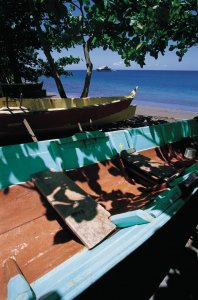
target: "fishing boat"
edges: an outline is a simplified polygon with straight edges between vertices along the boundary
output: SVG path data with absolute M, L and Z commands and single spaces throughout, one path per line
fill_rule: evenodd
M 109 293 L 125 297 L 128 293 L 127 285 L 140 296 L 145 290 L 147 282 L 151 287 L 151 281 L 156 278 L 155 270 L 156 266 L 161 270 L 166 258 L 171 259 L 171 253 L 186 242 L 192 229 L 197 224 L 198 192 L 198 127 L 195 119 L 138 128 L 108 132 L 95 131 L 78 133 L 69 137 L 9 146 L 0 147 L 0 264 L 0 299 L 39 299 L 90 299 L 101 295 L 108 286 Z M 125 263 L 125 272 L 120 272 L 123 263 Z M 114 274 L 117 274 L 117 285 L 113 280 Z
M 104 97 L 92 98 L 68 98 L 64 99 L 52 98 L 20 99 L 9 99 L 4 98 L 0 99 L 0 145 L 4 145 L 16 142 L 17 143 L 23 143 L 28 138 L 32 138 L 35 142 L 39 139 L 47 139 L 56 137 L 57 134 L 73 131 L 73 132 L 85 130 L 89 126 L 95 126 L 107 124 L 124 120 L 127 118 L 131 118 L 135 115 L 136 105 L 131 104 L 137 92 L 137 87 L 127 96 Z
M 97 67 L 97 71 L 102 72 L 100 71 L 104 72 L 108 71 L 112 71 L 112 69 L 110 67 L 106 66 L 102 66 L 98 68 Z

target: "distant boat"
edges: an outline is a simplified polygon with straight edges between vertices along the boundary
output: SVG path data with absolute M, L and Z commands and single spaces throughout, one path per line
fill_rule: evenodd
M 109 67 L 107 66 L 103 66 L 98 68 L 97 67 L 97 71 L 111 71 L 113 70 Z

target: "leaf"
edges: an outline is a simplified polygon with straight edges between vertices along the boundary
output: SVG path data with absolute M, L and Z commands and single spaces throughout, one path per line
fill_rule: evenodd
M 140 49 L 143 45 L 144 43 L 145 42 L 141 42 L 136 46 L 136 50 Z

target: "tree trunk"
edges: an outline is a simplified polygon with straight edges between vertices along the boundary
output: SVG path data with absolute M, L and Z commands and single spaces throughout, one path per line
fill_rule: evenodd
M 89 51 L 89 47 L 88 42 L 85 42 L 83 45 L 84 55 L 86 63 L 87 70 L 85 79 L 83 91 L 81 95 L 81 98 L 86 97 L 88 97 L 89 90 L 91 78 L 92 75 L 93 65 L 90 58 Z
M 52 58 L 51 53 L 48 44 L 46 40 L 43 32 L 41 28 L 37 14 L 37 13 L 34 6 L 33 0 L 29 0 L 29 4 L 34 18 L 36 28 L 38 32 L 39 37 L 44 53 L 48 61 L 52 73 L 52 77 L 54 78 L 57 88 L 61 98 L 67 98 L 66 94 L 63 87 L 60 77 L 56 69 L 56 65 L 55 67 L 53 56 Z

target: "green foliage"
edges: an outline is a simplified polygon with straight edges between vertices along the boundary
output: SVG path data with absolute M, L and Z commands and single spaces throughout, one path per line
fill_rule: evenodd
M 78 45 L 87 45 L 88 52 L 98 47 L 115 51 L 122 57 L 127 67 L 134 61 L 143 67 L 145 63 L 145 58 L 147 53 L 157 59 L 159 54 L 165 55 L 165 50 L 175 51 L 180 61 L 190 47 L 198 44 L 198 9 L 196 0 L 186 0 L 182 1 L 178 0 L 106 0 L 34 0 L 28 1 L 22 0 L 16 1 L 12 0 L 6 1 L 0 0 L 0 12 L 1 16 L 0 21 L 1 32 L 0 39 L 0 81 L 10 82 L 19 81 L 23 78 L 27 80 L 36 80 L 42 74 L 51 76 L 49 65 L 45 62 L 38 58 L 38 51 L 42 48 L 41 42 L 36 31 L 33 17 L 29 6 L 29 2 L 34 3 L 43 33 L 50 51 L 56 50 L 61 53 L 62 49 L 69 49 Z M 78 63 L 79 59 L 71 57 L 59 59 L 55 64 L 59 74 L 66 74 L 65 70 L 65 66 L 72 63 Z
M 95 5 L 87 16 L 96 24 L 95 30 L 98 29 L 98 35 L 96 31 L 95 32 L 96 39 L 91 40 L 95 43 L 92 47 L 102 45 L 104 50 L 108 48 L 119 53 L 126 65 L 130 65 L 131 61 L 136 61 L 142 68 L 145 63 L 145 56 L 149 54 L 157 59 L 159 54 L 164 55 L 169 44 L 169 51 L 175 50 L 180 60 L 190 47 L 197 45 L 198 39 L 198 33 L 197 0 L 184 1 L 174 0 L 154 0 L 126 1 L 112 0 L 110 1 L 93 1 Z M 92 23 L 92 32 L 95 26 Z
M 69 57 L 63 57 L 58 59 L 55 63 L 56 69 L 59 74 L 67 76 L 70 76 L 72 73 L 65 70 L 65 66 L 73 64 L 77 64 L 78 63 L 80 59 L 79 58 L 75 58 L 71 56 L 67 56 Z M 51 72 L 50 68 L 49 63 L 44 61 L 40 59 L 38 60 L 40 71 L 41 69 L 41 74 L 46 76 L 47 77 L 51 77 Z
M 37 71 L 35 67 L 37 62 L 37 54 L 36 49 L 39 49 L 40 45 L 38 39 L 36 30 L 32 27 L 32 21 L 28 12 L 28 8 L 27 1 L 18 0 L 17 7 L 15 1 L 8 0 L 10 1 L 0 1 L 0 15 L 1 13 L 0 24 L 1 31 L 0 40 L 0 81 L 5 82 L 20 82 L 23 77 L 28 80 L 37 78 Z
M 64 5 L 63 5 L 62 1 L 52 0 L 48 1 L 44 1 L 46 2 L 46 10 L 49 15 L 51 14 L 51 15 L 56 16 L 54 17 L 58 19 L 57 20 L 61 19 L 65 17 L 66 14 L 67 16 L 67 7 Z
M 61 20 L 64 16 L 64 21 L 68 21 L 70 16 L 67 13 L 67 8 L 63 5 L 63 1 L 48 1 L 44 0 L 30 1 L 21 0 L 17 1 L 11 0 L 5 2 L 1 0 L 0 3 L 0 11 L 1 15 L 0 22 L 1 31 L 0 40 L 0 82 L 21 82 L 22 80 L 29 81 L 37 81 L 40 75 L 52 76 L 52 72 L 50 71 L 49 64 L 38 58 L 39 54 L 38 50 L 42 48 L 41 42 L 37 32 L 34 18 L 32 15 L 31 6 L 29 6 L 29 1 L 35 5 L 37 15 L 41 26 L 43 30 L 43 34 L 46 40 L 47 45 L 50 51 L 55 50 L 61 52 L 63 46 L 63 39 L 64 33 Z M 70 56 L 68 57 L 59 59 L 54 63 L 60 76 L 69 74 L 64 69 L 66 65 L 79 62 L 79 58 L 74 58 Z M 67 42 L 67 47 L 75 46 L 69 34 L 64 42 Z

